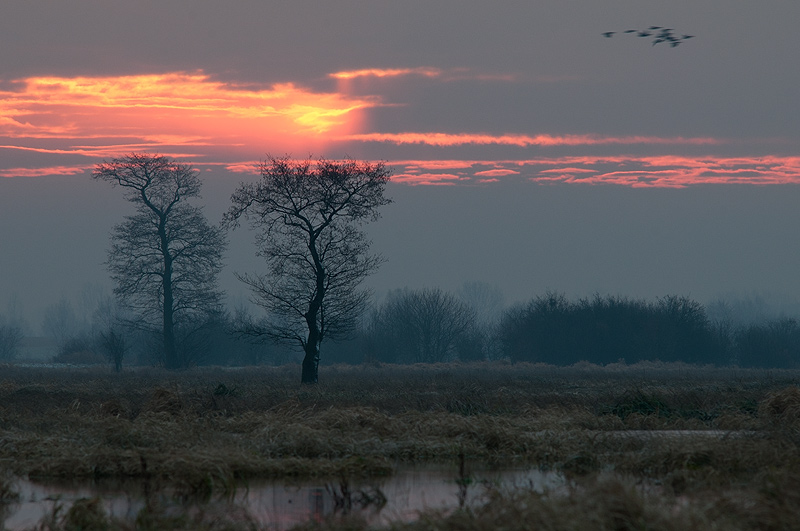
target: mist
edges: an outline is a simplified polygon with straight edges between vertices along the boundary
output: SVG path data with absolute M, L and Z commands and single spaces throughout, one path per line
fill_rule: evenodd
M 549 292 L 558 292 L 573 300 L 598 294 L 652 300 L 669 295 L 686 296 L 705 305 L 710 317 L 742 324 L 798 315 L 800 248 L 792 242 L 800 214 L 795 207 L 800 191 L 795 186 L 696 186 L 689 189 L 640 189 L 609 185 L 540 185 L 523 180 L 463 186 L 412 186 L 390 183 L 386 194 L 395 201 L 382 210 L 382 218 L 366 227 L 375 251 L 386 261 L 364 284 L 374 292 L 374 305 L 380 304 L 393 289 L 441 289 L 455 294 L 468 282 L 484 283 L 502 292 L 505 308 Z M 133 210 L 118 191 L 85 175 L 0 180 L 1 248 L 0 308 L 6 319 L 23 324 L 26 336 L 52 336 L 53 314 L 68 307 L 76 327 L 87 324 L 100 301 L 114 299 L 105 263 L 111 228 Z M 255 255 L 254 234 L 245 225 L 229 233 L 230 242 L 220 283 L 230 309 L 247 308 L 257 314 L 258 310 L 250 302 L 251 294 L 234 274 L 262 271 L 264 262 Z M 228 208 L 230 195 L 239 183 L 257 176 L 215 171 L 203 171 L 202 201 L 207 218 L 215 224 Z

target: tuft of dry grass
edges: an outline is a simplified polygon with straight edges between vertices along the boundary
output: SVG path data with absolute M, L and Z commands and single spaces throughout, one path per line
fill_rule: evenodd
M 158 387 L 151 394 L 142 407 L 141 413 L 167 413 L 171 415 L 179 415 L 185 408 L 182 398 L 178 392 Z
M 797 423 L 800 419 L 800 387 L 794 386 L 790 386 L 770 393 L 759 403 L 758 412 L 760 416 L 768 422 L 779 423 L 785 426 Z

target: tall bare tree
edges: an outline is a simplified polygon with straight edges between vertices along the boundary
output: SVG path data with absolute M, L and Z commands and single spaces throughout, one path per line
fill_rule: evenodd
M 258 252 L 267 261 L 267 274 L 238 276 L 255 292 L 255 302 L 268 311 L 268 325 L 259 331 L 274 340 L 293 342 L 300 345 L 304 352 L 301 382 L 317 383 L 320 356 L 319 345 L 324 338 L 344 337 L 354 330 L 357 318 L 365 309 L 369 293 L 358 288 L 362 280 L 377 269 L 382 259 L 369 252 L 370 243 L 361 228 L 363 224 L 379 217 L 378 208 L 392 202 L 383 195 L 391 173 L 383 164 L 345 160 L 294 161 L 288 157 L 271 158 L 261 164 L 261 179 L 254 183 L 242 183 L 232 197 L 233 204 L 225 218 L 234 226 L 243 215 L 257 231 L 256 241 Z
M 125 198 L 135 205 L 136 213 L 114 228 L 107 264 L 116 286 L 114 291 L 128 306 L 153 324 L 159 323 L 162 332 L 164 365 L 172 369 L 187 365 L 190 360 L 180 355 L 176 343 L 176 327 L 218 308 L 221 296 L 217 288 L 217 277 L 222 265 L 222 256 L 226 243 L 223 229 L 209 225 L 200 208 L 186 203 L 189 198 L 199 197 L 201 182 L 196 169 L 163 156 L 140 153 L 134 153 L 96 166 L 92 177 L 125 188 Z

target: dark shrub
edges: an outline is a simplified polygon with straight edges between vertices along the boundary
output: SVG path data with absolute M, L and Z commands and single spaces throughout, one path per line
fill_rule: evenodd
M 800 329 L 796 320 L 785 318 L 761 324 L 755 324 L 741 328 L 735 333 L 735 360 L 741 367 L 759 367 L 796 368 L 800 359 Z
M 85 365 L 102 364 L 106 361 L 103 355 L 95 351 L 92 341 L 88 337 L 78 336 L 66 340 L 52 361 L 58 363 Z
M 507 311 L 500 325 L 499 332 L 504 354 L 514 361 L 541 362 L 564 365 L 585 361 L 598 364 L 610 363 L 622 359 L 631 363 L 644 360 L 681 361 L 696 363 L 711 363 L 723 356 L 724 344 L 720 343 L 709 322 L 702 305 L 687 298 L 673 296 L 665 297 L 654 303 L 612 296 L 583 299 L 575 303 L 569 302 L 562 294 L 548 293 L 531 301 L 528 305 Z

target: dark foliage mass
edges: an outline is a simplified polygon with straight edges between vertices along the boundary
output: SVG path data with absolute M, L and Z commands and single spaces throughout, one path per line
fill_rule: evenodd
M 687 298 L 665 297 L 653 303 L 609 296 L 570 302 L 562 295 L 550 293 L 536 298 L 525 306 L 508 311 L 501 324 L 501 339 L 506 353 L 512 361 L 532 361 L 561 364 L 569 364 L 581 361 L 596 363 L 606 363 L 623 359 L 629 363 L 643 360 L 682 361 L 697 363 L 713 363 L 718 353 L 711 327 L 702 305 Z
M 598 295 L 590 299 L 571 301 L 561 294 L 551 292 L 504 311 L 497 309 L 489 317 L 479 318 L 475 302 L 439 289 L 406 289 L 391 291 L 346 341 L 327 342 L 324 355 L 327 362 L 351 364 L 376 363 L 405 364 L 505 360 L 517 363 L 544 363 L 563 367 L 584 362 L 600 365 L 656 361 L 750 368 L 800 368 L 800 326 L 795 319 L 784 317 L 737 324 L 721 319 L 710 319 L 704 306 L 685 297 L 669 296 L 650 301 Z M 254 317 L 242 306 L 232 314 L 224 311 L 202 315 L 175 330 L 179 356 L 192 366 L 246 366 L 297 363 L 303 355 L 288 345 L 267 343 L 242 331 L 254 326 Z M 161 332 L 144 330 L 113 317 L 113 310 L 105 309 L 109 319 L 77 332 L 64 335 L 54 361 L 78 365 L 110 363 L 118 372 L 124 365 L 150 365 L 159 364 Z M 0 353 L 13 352 L 10 346 L 0 344 Z M 16 348 L 23 337 L 19 331 L 14 335 Z
M 22 328 L 13 324 L 4 322 L 0 315 L 0 360 L 4 361 L 13 360 L 17 355 L 24 336 Z
M 279 365 L 297 361 L 297 356 L 291 350 L 257 342 L 239 333 L 241 315 L 232 316 L 226 312 L 217 312 L 199 316 L 193 320 L 175 328 L 177 354 L 188 367 L 207 366 L 234 366 Z M 60 342 L 53 362 L 79 366 L 108 364 L 119 372 L 126 366 L 152 366 L 161 364 L 162 339 L 160 330 L 145 329 L 123 320 L 115 320 L 111 326 L 95 326 L 68 336 Z
M 771 367 L 794 368 L 800 365 L 800 327 L 795 319 L 783 318 L 760 324 L 752 324 L 734 331 L 732 362 L 744 367 Z
M 746 367 L 770 367 L 793 368 L 800 364 L 800 328 L 792 318 L 737 327 L 709 320 L 704 307 L 700 303 L 684 297 L 668 296 L 654 302 L 607 296 L 570 302 L 561 294 L 549 293 L 506 312 L 497 331 L 502 351 L 512 362 L 526 361 L 567 365 L 582 361 L 605 364 L 622 360 L 631 363 L 647 360 L 678 361 L 701 364 L 738 365 Z

